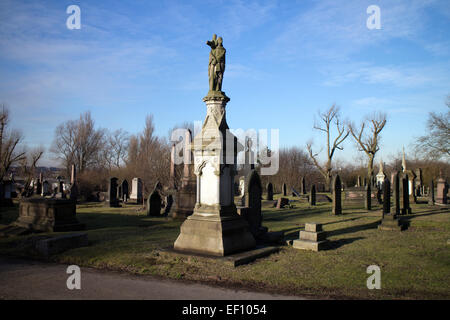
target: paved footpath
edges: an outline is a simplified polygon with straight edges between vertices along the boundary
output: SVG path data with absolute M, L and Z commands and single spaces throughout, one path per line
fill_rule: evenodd
M 181 300 L 185 299 L 194 300 L 247 300 L 251 299 L 258 300 L 303 299 L 299 297 L 277 295 L 239 290 L 227 289 L 200 284 L 169 280 L 163 280 L 148 276 L 136 276 L 108 271 L 101 271 L 89 268 L 81 268 L 81 290 L 68 290 L 66 283 L 69 276 L 66 272 L 68 265 L 48 263 L 0 257 L 0 299 L 83 299 L 87 300 L 96 299 L 127 299 L 140 300 L 144 299 L 157 300 Z

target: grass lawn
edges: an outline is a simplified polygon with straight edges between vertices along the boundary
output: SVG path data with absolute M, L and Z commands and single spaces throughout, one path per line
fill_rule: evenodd
M 379 231 L 377 225 L 380 219 L 380 205 L 367 212 L 362 206 L 344 207 L 342 216 L 331 216 L 331 203 L 319 203 L 314 208 L 301 201 L 294 202 L 294 208 L 276 209 L 271 207 L 272 202 L 263 201 L 264 224 L 271 231 L 285 231 L 287 239 L 296 239 L 305 222 L 321 222 L 330 242 L 330 250 L 312 252 L 294 249 L 290 246 L 283 246 L 279 253 L 236 268 L 219 264 L 184 261 L 180 259 L 164 260 L 157 255 L 156 249 L 170 247 L 178 236 L 181 222 L 160 217 L 147 217 L 141 207 L 129 205 L 121 208 L 109 208 L 93 203 L 78 205 L 77 212 L 79 221 L 86 224 L 90 246 L 71 250 L 49 257 L 52 261 L 139 274 L 146 274 L 186 281 L 197 281 L 209 284 L 277 293 L 320 298 L 421 299 L 450 299 L 450 210 L 421 204 L 412 204 L 413 215 L 406 217 L 411 225 L 405 232 Z M 0 239 L 0 255 L 39 258 L 30 245 L 39 234 Z M 368 290 L 366 286 L 367 275 L 366 268 L 370 265 L 378 265 L 381 269 L 381 290 Z M 0 224 L 7 224 L 17 219 L 18 207 L 0 210 Z

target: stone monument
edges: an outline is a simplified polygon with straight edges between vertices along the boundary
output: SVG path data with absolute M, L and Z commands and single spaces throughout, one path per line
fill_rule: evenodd
M 197 189 L 195 176 L 193 172 L 191 144 L 192 142 L 192 135 L 190 130 L 186 130 L 184 140 L 183 163 L 184 161 L 183 170 L 183 176 L 181 180 L 181 186 L 177 192 L 176 197 L 176 207 L 172 215 L 173 218 L 180 219 L 184 219 L 193 213 L 194 208 L 196 201 L 196 195 Z
M 266 190 L 267 188 L 267 200 L 273 200 L 273 187 L 272 183 L 269 182 L 267 185 Z
M 326 248 L 328 244 L 328 240 L 326 238 L 326 234 L 322 228 L 322 224 L 316 223 L 305 223 L 305 231 L 300 231 L 300 235 L 299 239 L 293 241 L 293 247 L 297 249 L 309 250 L 316 251 L 322 250 Z
M 439 205 L 446 204 L 447 204 L 448 182 L 447 184 L 446 180 L 443 177 L 441 172 L 436 184 L 437 186 L 437 190 L 436 199 L 435 203 Z
M 338 215 L 342 214 L 342 209 L 341 188 L 341 181 L 339 175 L 335 175 L 333 178 L 332 183 L 332 188 L 333 192 L 332 197 L 332 214 L 334 215 Z
M 311 206 L 315 206 L 316 204 L 316 189 L 314 184 L 311 185 L 311 186 L 309 198 L 309 203 Z
M 130 196 L 130 199 L 138 204 L 142 204 L 142 198 L 143 200 L 142 191 L 142 180 L 139 178 L 133 178 L 132 183 L 132 192 Z
M 245 219 L 238 215 L 234 201 L 234 177 L 236 173 L 237 153 L 243 150 L 243 146 L 238 143 L 237 139 L 229 130 L 226 120 L 226 105 L 229 99 L 222 90 L 223 75 L 225 68 L 225 50 L 221 36 L 218 38 L 214 35 L 212 40 L 206 43 L 211 47 L 208 70 L 209 78 L 209 92 L 203 100 L 207 107 L 207 114 L 200 132 L 195 136 L 192 149 L 194 154 L 194 172 L 197 178 L 197 185 L 196 202 L 193 214 L 187 217 L 180 228 L 180 233 L 174 244 L 174 250 L 219 256 L 223 256 L 254 248 L 256 244 L 254 237 L 248 230 L 249 226 Z

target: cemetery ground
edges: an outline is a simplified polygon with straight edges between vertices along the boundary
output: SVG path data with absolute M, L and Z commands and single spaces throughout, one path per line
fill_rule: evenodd
M 330 244 L 328 250 L 314 252 L 295 249 L 288 245 L 281 246 L 279 252 L 245 265 L 234 267 L 219 262 L 214 263 L 193 259 L 187 261 L 181 258 L 165 258 L 158 254 L 158 250 L 172 246 L 179 233 L 181 222 L 163 217 L 149 217 L 140 205 L 125 205 L 120 208 L 108 208 L 99 202 L 77 205 L 77 219 L 86 225 L 90 246 L 70 250 L 48 257 L 50 261 L 105 270 L 111 270 L 206 284 L 223 287 L 313 298 L 362 299 L 450 299 L 450 212 L 448 208 L 423 204 L 411 204 L 413 214 L 402 218 L 409 222 L 408 229 L 401 232 L 377 230 L 381 216 L 381 206 L 375 205 L 369 213 L 360 205 L 344 206 L 342 216 L 331 216 L 331 203 L 320 203 L 312 207 L 304 200 L 293 197 L 288 198 L 298 201 L 292 203 L 293 207 L 278 209 L 272 207 L 273 201 L 263 201 L 263 224 L 271 231 L 284 231 L 287 240 L 297 239 L 306 222 L 321 222 Z M 33 248 L 33 241 L 49 234 L 41 233 L 0 239 L 0 255 L 36 259 L 42 259 Z M 367 277 L 366 268 L 370 265 L 378 265 L 381 269 L 381 290 L 369 290 L 366 285 Z M 13 208 L 1 208 L 0 224 L 8 224 L 18 217 L 18 204 Z

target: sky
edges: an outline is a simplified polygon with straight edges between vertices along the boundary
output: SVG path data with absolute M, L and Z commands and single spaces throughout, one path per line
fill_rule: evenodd
M 418 136 L 425 134 L 428 112 L 446 112 L 445 99 L 450 93 L 450 2 L 429 0 L 413 1 L 309 1 L 241 1 L 237 0 L 191 1 L 97 1 L 42 1 L 0 0 L 0 102 L 10 106 L 12 126 L 21 130 L 29 147 L 42 146 L 48 149 L 52 143 L 56 126 L 68 120 L 77 119 L 82 112 L 90 111 L 98 127 L 114 130 L 121 128 L 134 135 L 143 129 L 146 115 L 153 114 L 157 135 L 164 136 L 177 124 L 205 120 L 206 107 L 202 100 L 208 90 L 207 64 L 210 49 L 205 43 L 215 34 L 222 37 L 227 52 L 226 65 L 222 89 L 231 99 L 227 106 L 227 122 L 232 129 L 279 129 L 279 142 L 282 147 L 298 146 L 304 148 L 311 139 L 317 152 L 324 144 L 324 137 L 312 127 L 319 111 L 325 111 L 334 103 L 341 108 L 342 119 L 358 123 L 367 115 L 384 111 L 389 119 L 383 131 L 377 160 L 389 161 L 389 157 L 409 148 Z M 354 162 L 361 156 L 350 136 L 344 143 L 344 150 L 336 153 L 336 159 Z M 67 29 L 66 21 L 70 15 L 65 11 L 70 4 L 80 7 L 81 29 Z M 366 11 L 371 4 L 380 7 L 380 29 L 368 29 L 366 21 L 372 15 Z M 47 152 L 41 165 L 54 164 L 51 154 Z

